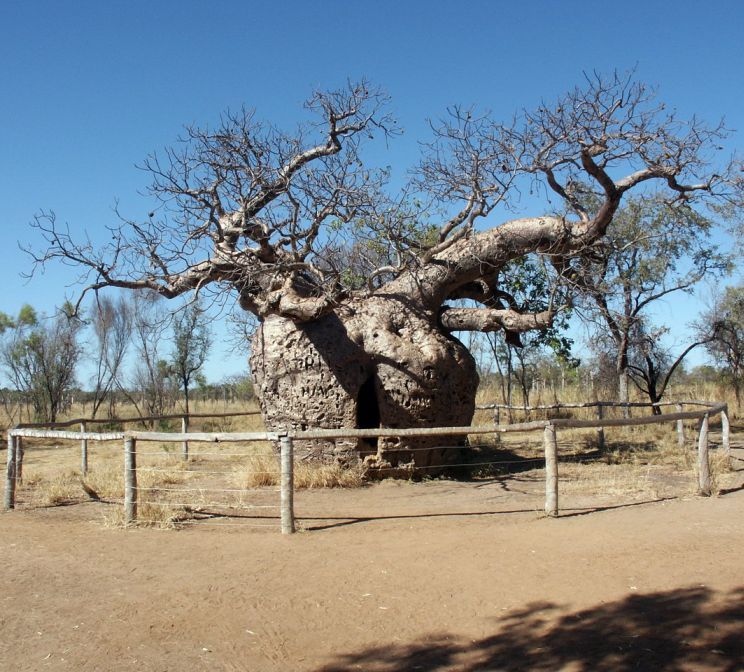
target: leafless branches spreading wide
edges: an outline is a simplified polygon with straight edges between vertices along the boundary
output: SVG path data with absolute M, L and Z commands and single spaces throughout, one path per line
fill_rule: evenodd
M 402 195 L 392 196 L 386 188 L 386 172 L 365 166 L 363 148 L 375 135 L 394 136 L 398 129 L 387 108 L 387 95 L 363 81 L 332 91 L 314 93 L 305 105 L 315 121 L 288 134 L 260 120 L 251 109 L 225 114 L 216 129 L 188 128 L 176 146 L 147 158 L 142 167 L 152 177 L 150 192 L 155 204 L 142 220 L 123 218 L 109 230 L 109 242 L 99 247 L 86 237 L 78 238 L 49 211 L 39 213 L 33 224 L 47 241 L 42 251 L 30 251 L 37 267 L 58 259 L 82 269 L 87 292 L 109 286 L 148 289 L 170 298 L 211 286 L 236 290 L 242 307 L 262 318 L 274 314 L 301 322 L 318 319 L 348 298 L 403 291 L 425 311 L 438 315 L 445 300 L 466 296 L 482 303 L 484 308 L 440 314 L 443 327 L 453 329 L 530 329 L 544 325 L 551 315 L 517 316 L 499 286 L 499 271 L 511 260 L 534 252 L 548 257 L 559 276 L 571 273 L 565 260 L 585 253 L 602 238 L 627 191 L 653 189 L 669 201 L 695 208 L 710 202 L 740 204 L 741 166 L 736 160 L 716 161 L 726 130 L 722 124 L 710 126 L 697 119 L 683 120 L 656 100 L 654 92 L 626 75 L 593 76 L 554 103 L 521 112 L 505 125 L 489 114 L 465 107 L 451 107 L 443 120 L 432 124 L 433 139 L 423 145 L 423 156 Z M 559 202 L 567 215 L 546 214 L 507 221 L 480 232 L 478 222 L 515 206 L 523 189 L 534 189 Z M 586 184 L 598 197 L 591 208 L 578 192 Z

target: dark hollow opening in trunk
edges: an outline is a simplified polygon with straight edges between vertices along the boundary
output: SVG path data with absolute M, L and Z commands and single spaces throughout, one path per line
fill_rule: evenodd
M 364 382 L 359 391 L 357 402 L 357 428 L 362 429 L 376 429 L 380 427 L 380 412 L 376 390 L 376 378 L 373 374 Z M 365 438 L 360 447 L 360 453 L 377 451 L 378 438 Z

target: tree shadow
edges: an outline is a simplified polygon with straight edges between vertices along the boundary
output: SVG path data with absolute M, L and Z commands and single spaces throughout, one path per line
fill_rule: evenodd
M 472 640 L 445 633 L 433 633 L 408 644 L 399 645 L 389 642 L 358 652 L 339 654 L 333 662 L 321 668 L 317 672 L 340 672 L 352 669 L 362 669 L 369 672 L 430 672 L 455 669 L 464 672 L 488 670 L 506 672 L 573 670 L 597 672 L 709 670 L 719 672 L 734 672 L 744 670 L 744 586 L 725 595 L 717 594 L 704 587 L 692 587 L 643 595 L 633 595 L 621 600 L 573 613 L 566 613 L 557 605 L 550 603 L 531 604 L 499 621 L 493 634 L 478 640 Z
M 471 445 L 462 449 L 461 463 L 453 467 L 443 467 L 443 476 L 454 480 L 469 481 L 496 480 L 513 475 L 544 468 L 544 456 L 536 441 L 525 440 L 506 443 Z M 575 442 L 574 452 L 559 454 L 559 461 L 564 462 L 590 463 L 610 459 L 608 450 L 603 451 L 597 448 L 592 439 L 584 439 Z M 613 450 L 628 450 L 631 446 L 638 449 L 639 444 L 612 444 Z M 652 452 L 653 444 L 639 446 L 641 450 Z
M 718 492 L 718 496 L 723 496 L 737 492 L 744 491 L 744 483 L 742 485 L 735 487 L 720 489 Z
M 298 516 L 296 519 L 306 531 L 317 531 L 378 521 L 404 520 L 465 517 L 498 516 L 503 516 L 519 514 L 536 514 L 536 508 L 513 508 L 507 509 L 480 511 L 460 511 L 429 513 L 395 514 L 391 515 L 365 516 Z M 672 500 L 673 496 L 613 505 L 566 508 L 562 510 L 558 517 L 567 518 L 587 515 L 614 510 L 640 506 Z M 320 521 L 320 524 L 312 524 L 307 521 Z

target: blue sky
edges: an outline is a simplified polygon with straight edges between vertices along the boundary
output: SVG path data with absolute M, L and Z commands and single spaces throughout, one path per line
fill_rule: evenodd
M 744 27 L 744 3 L 736 0 L 709 3 L 630 1 L 619 4 L 571 1 L 489 2 L 402 1 L 248 2 L 139 1 L 73 2 L 4 0 L 0 5 L 0 187 L 1 311 L 13 314 L 26 302 L 48 312 L 74 290 L 75 273 L 58 266 L 26 283 L 20 276 L 29 261 L 18 249 L 18 241 L 39 243 L 27 226 L 39 208 L 52 209 L 74 231 L 96 233 L 116 221 L 112 209 L 117 200 L 125 214 L 141 218 L 149 206 L 138 194 L 147 184 L 146 176 L 134 167 L 149 153 L 174 141 L 185 123 L 210 124 L 228 107 L 255 107 L 259 116 L 289 128 L 297 119 L 301 103 L 314 87 L 330 88 L 363 75 L 387 90 L 404 135 L 378 151 L 399 177 L 416 162 L 419 140 L 426 138 L 426 118 L 437 118 L 452 103 L 476 104 L 505 119 L 520 107 L 530 107 L 542 98 L 550 100 L 580 81 L 583 71 L 637 70 L 637 77 L 659 87 L 659 96 L 686 116 L 696 114 L 713 122 L 724 115 L 730 127 L 741 130 L 734 144 L 744 144 L 744 118 L 741 37 Z M 208 378 L 216 380 L 245 366 L 241 358 L 224 352 L 218 345 L 207 367 Z M 691 319 L 698 305 L 694 300 L 662 307 L 661 316 L 679 325 Z

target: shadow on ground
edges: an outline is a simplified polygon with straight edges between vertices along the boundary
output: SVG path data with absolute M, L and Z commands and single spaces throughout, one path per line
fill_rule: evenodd
M 466 640 L 451 634 L 439 633 L 402 645 L 388 642 L 362 651 L 339 654 L 334 662 L 321 668 L 318 672 L 337 672 L 360 669 L 370 672 L 429 672 L 454 669 L 466 672 L 489 670 L 509 672 L 570 670 L 574 672 L 609 671 L 614 672 L 704 670 L 720 672 L 734 672 L 744 670 L 744 586 L 722 596 L 702 586 L 644 595 L 633 595 L 623 600 L 568 614 L 557 605 L 549 603 L 533 604 L 500 620 L 492 635 L 478 640 Z
M 317 531 L 378 521 L 428 519 L 441 518 L 495 516 L 502 516 L 518 514 L 536 514 L 535 508 L 518 508 L 482 511 L 462 511 L 419 513 L 366 516 L 299 516 L 296 519 L 305 531 Z M 640 506 L 667 501 L 671 501 L 674 497 L 666 497 L 613 505 L 585 507 L 563 509 L 558 517 L 565 518 L 583 516 L 608 511 Z M 201 511 L 205 515 L 231 517 L 242 517 L 234 514 L 214 514 Z

